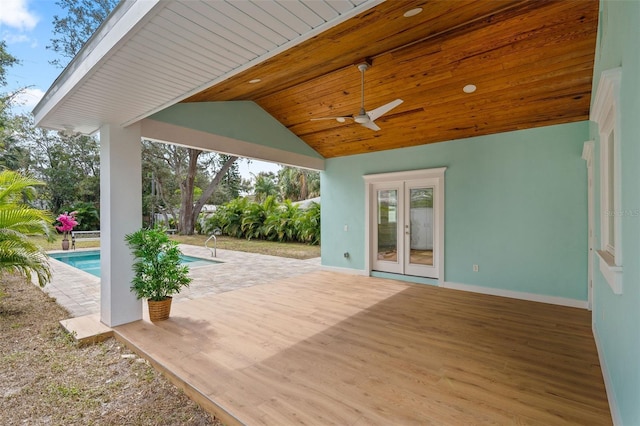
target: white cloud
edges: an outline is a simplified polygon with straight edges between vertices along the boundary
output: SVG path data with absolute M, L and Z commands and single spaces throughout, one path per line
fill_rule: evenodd
M 0 24 L 8 26 L 22 31 L 27 30 L 33 30 L 39 21 L 39 17 L 33 12 L 28 10 L 28 0 L 2 0 L 2 7 L 0 7 Z
M 38 88 L 26 88 L 19 93 L 14 99 L 16 108 L 23 111 L 31 111 L 43 97 L 45 94 L 45 92 Z
M 31 41 L 30 37 L 24 34 L 20 34 L 14 33 L 15 34 L 8 33 L 4 33 L 2 38 L 9 44 L 13 44 L 27 42 Z

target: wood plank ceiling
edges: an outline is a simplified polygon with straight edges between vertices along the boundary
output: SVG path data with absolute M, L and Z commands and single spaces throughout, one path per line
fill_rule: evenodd
M 525 0 L 503 1 L 497 0 L 386 1 L 385 2 L 311 39 L 225 81 L 188 98 L 183 102 L 253 100 L 326 158 L 399 148 L 541 126 L 588 120 L 598 17 L 598 0 L 563 0 L 559 1 Z M 400 97 L 405 102 L 376 121 L 382 130 L 375 132 L 352 122 L 340 123 L 334 120 L 310 121 L 314 117 L 358 114 L 360 101 L 360 74 L 354 64 L 371 59 L 374 65 L 365 74 L 366 109 L 370 110 Z M 406 18 L 403 13 L 415 7 L 422 7 L 422 14 Z M 462 89 L 467 84 L 477 85 L 477 92 L 465 94 Z M 260 79 L 260 83 L 250 84 L 252 79 Z

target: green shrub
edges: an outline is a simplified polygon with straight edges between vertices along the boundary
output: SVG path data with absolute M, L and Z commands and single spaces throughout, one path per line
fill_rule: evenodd
M 314 202 L 308 209 L 302 210 L 300 215 L 298 217 L 296 223 L 297 237 L 298 241 L 313 245 L 317 245 L 320 244 L 321 229 L 320 224 L 321 213 L 320 204 Z
M 243 237 L 250 239 L 254 238 L 257 239 L 263 238 L 264 229 L 263 229 L 266 217 L 270 214 L 270 212 L 277 204 L 273 196 L 268 196 L 262 204 L 255 202 L 248 204 L 243 213 L 242 218 L 241 225 Z
M 216 212 L 212 219 L 216 225 L 211 229 L 220 228 L 223 234 L 239 238 L 243 238 L 242 225 L 242 219 L 244 212 L 250 202 L 245 198 L 237 198 L 219 208 Z
M 295 225 L 297 216 L 299 215 L 301 211 L 298 207 L 293 205 L 290 200 L 287 200 L 281 204 L 266 217 L 264 225 L 264 235 L 266 239 L 274 241 L 285 242 L 296 241 L 297 234 Z
M 314 202 L 308 210 L 301 210 L 289 200 L 279 204 L 274 196 L 268 196 L 263 203 L 252 202 L 245 198 L 238 198 L 218 208 L 212 216 L 205 220 L 203 227 L 203 232 L 208 234 L 213 233 L 215 229 L 220 229 L 222 234 L 238 238 L 255 239 L 262 239 L 283 242 L 303 242 L 315 245 L 320 243 L 320 205 Z
M 100 230 L 100 219 L 98 210 L 93 203 L 87 202 L 77 202 L 70 208 L 63 210 L 71 212 L 75 210 L 76 214 L 75 217 L 79 224 L 73 230 L 80 231 L 89 231 Z

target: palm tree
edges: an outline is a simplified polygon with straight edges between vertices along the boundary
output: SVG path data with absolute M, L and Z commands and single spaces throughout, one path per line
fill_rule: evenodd
M 319 173 L 314 171 L 286 166 L 278 171 L 278 181 L 281 193 L 283 199 L 289 199 L 293 201 L 299 201 L 318 196 L 320 195 L 320 188 Z
M 257 175 L 254 175 L 255 180 L 254 189 L 254 196 L 256 202 L 261 203 L 266 200 L 266 198 L 270 196 L 274 196 L 278 194 L 278 187 L 275 180 L 275 175 L 271 172 L 261 172 Z
M 44 183 L 28 176 L 24 176 L 9 170 L 0 172 L 0 272 L 7 271 L 14 271 L 20 273 L 30 280 L 33 272 L 37 275 L 40 286 L 44 286 L 51 279 L 51 274 L 46 253 L 28 236 L 43 235 L 52 240 L 52 226 L 53 218 L 49 212 L 33 208 L 26 203 L 35 199 L 36 193 L 35 186 L 45 185 Z

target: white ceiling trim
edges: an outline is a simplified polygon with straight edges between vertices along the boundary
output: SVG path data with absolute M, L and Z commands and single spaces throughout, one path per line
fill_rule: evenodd
M 109 52 L 123 44 L 134 28 L 144 22 L 143 19 L 158 7 L 164 7 L 159 0 L 147 0 L 145 1 L 130 2 L 124 1 L 119 4 L 107 20 L 90 39 L 48 90 L 43 98 L 34 109 L 33 113 L 35 117 L 36 125 L 54 110 L 59 107 L 61 102 L 84 80 L 89 79 L 96 68 L 107 56 Z
M 302 35 L 270 51 L 219 77 L 204 83 L 185 93 L 141 115 L 122 123 L 123 126 L 127 126 L 179 102 L 191 96 L 228 79 L 269 59 L 309 39 L 314 37 L 343 22 L 385 1 L 386 0 L 367 0 L 349 11 L 326 23 L 317 27 Z
M 69 128 L 82 133 L 93 133 L 106 123 L 128 126 L 269 59 L 379 4 L 385 0 L 304 0 L 300 1 L 256 0 L 222 0 L 213 2 L 188 0 L 124 0 L 119 5 L 54 83 L 34 110 L 36 125 L 60 130 Z

